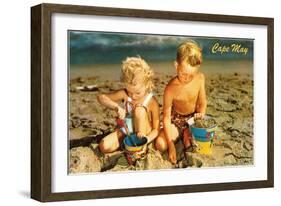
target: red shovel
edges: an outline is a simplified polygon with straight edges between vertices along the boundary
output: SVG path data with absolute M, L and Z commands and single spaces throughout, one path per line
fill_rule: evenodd
M 131 137 L 128 127 L 125 121 L 123 120 L 125 119 L 121 119 L 117 118 L 116 122 L 117 120 L 117 125 L 120 127 L 124 127 L 126 131 L 127 136 L 131 139 L 131 143 L 132 141 L 135 147 L 137 146 L 135 142 Z

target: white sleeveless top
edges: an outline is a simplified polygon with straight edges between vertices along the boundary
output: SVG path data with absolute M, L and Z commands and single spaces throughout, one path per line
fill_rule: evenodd
M 124 104 L 126 111 L 126 112 L 129 116 L 130 115 L 133 109 L 131 104 L 130 103 L 132 102 L 132 98 L 128 96 L 127 101 L 126 100 Z M 153 96 L 153 92 L 150 92 L 145 98 L 143 102 L 139 105 L 146 108 L 147 110 L 147 106 L 149 102 Z

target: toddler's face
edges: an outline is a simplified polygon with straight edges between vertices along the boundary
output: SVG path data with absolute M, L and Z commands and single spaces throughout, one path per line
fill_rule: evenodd
M 142 99 L 145 95 L 146 95 L 147 91 L 146 87 L 141 83 L 139 82 L 134 85 L 132 84 L 126 84 L 126 89 L 128 93 L 129 96 L 135 101 Z
M 198 69 L 197 67 L 193 67 L 186 63 L 186 62 L 182 62 L 179 64 L 177 64 L 176 69 L 177 67 L 177 71 L 178 79 L 183 83 L 187 83 L 191 81 L 196 73 L 197 73 Z

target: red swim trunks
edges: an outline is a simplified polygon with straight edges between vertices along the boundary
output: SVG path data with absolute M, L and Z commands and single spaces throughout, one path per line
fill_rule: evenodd
M 189 127 L 188 122 L 189 119 L 194 116 L 194 113 L 188 114 L 189 115 L 184 115 L 177 113 L 172 107 L 171 118 L 171 122 L 178 128 L 180 135 L 182 135 L 184 130 L 185 129 Z

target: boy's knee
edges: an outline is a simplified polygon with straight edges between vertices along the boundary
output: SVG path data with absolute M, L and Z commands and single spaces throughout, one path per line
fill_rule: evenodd
M 165 141 L 166 140 L 164 140 L 161 138 L 157 138 L 155 141 L 155 145 L 156 149 L 160 151 L 161 152 L 165 152 L 167 149 L 167 145 Z
M 146 114 L 146 109 L 142 106 L 137 106 L 134 111 L 135 118 L 143 118 Z

